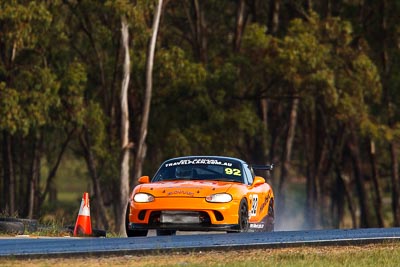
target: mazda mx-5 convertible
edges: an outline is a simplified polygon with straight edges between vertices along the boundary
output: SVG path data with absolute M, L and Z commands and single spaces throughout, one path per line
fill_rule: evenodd
M 254 174 L 254 169 L 272 170 L 273 165 L 253 166 L 240 159 L 230 157 L 210 156 L 189 156 L 170 159 L 161 164 L 154 177 L 145 176 L 139 177 L 139 184 L 133 190 L 130 196 L 130 202 L 127 209 L 126 224 L 126 229 L 128 237 L 137 236 L 146 236 L 149 229 L 155 229 L 158 235 L 168 235 L 173 234 L 177 231 L 217 231 L 236 232 L 259 231 L 274 231 L 274 195 L 271 186 L 261 177 Z

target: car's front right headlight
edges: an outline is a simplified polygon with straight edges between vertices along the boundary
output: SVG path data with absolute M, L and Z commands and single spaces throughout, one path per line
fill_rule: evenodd
M 135 202 L 142 203 L 146 203 L 154 201 L 154 196 L 150 194 L 144 193 L 138 193 L 134 195 L 133 199 Z

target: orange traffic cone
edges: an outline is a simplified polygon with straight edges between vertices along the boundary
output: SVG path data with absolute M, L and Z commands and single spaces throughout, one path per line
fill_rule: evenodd
M 73 235 L 76 236 L 88 235 L 92 235 L 92 230 L 90 216 L 89 195 L 86 191 L 83 195 L 83 196 L 80 208 Z

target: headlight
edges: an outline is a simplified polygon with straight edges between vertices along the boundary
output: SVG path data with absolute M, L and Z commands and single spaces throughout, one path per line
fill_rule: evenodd
M 230 194 L 224 193 L 218 193 L 220 194 L 215 194 L 207 196 L 206 199 L 207 202 L 226 203 L 232 201 L 232 196 Z
M 144 203 L 150 202 L 154 201 L 154 196 L 150 195 L 152 194 L 142 193 L 138 193 L 134 195 L 133 199 L 135 202 Z

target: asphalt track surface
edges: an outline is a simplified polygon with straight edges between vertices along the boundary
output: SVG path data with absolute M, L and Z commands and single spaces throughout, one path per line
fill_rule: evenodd
M 84 256 L 89 255 L 93 256 L 100 255 L 139 255 L 155 253 L 167 253 L 171 251 L 201 251 L 239 249 L 266 248 L 275 248 L 295 246 L 340 245 L 353 245 L 377 243 L 392 241 L 400 242 L 400 228 L 370 228 L 372 229 L 324 230 L 300 231 L 282 231 L 267 233 L 242 233 L 220 234 L 197 234 L 169 236 L 159 236 L 124 238 L 85 238 L 63 237 L 58 238 L 34 237 L 0 237 L 0 257 L 41 257 L 54 257 L 59 256 L 64 257 L 80 255 Z

